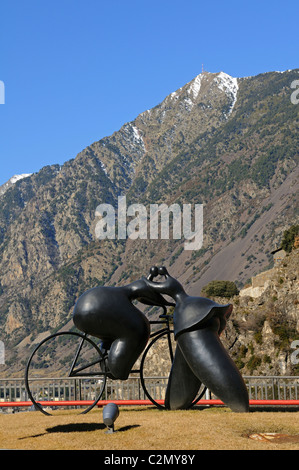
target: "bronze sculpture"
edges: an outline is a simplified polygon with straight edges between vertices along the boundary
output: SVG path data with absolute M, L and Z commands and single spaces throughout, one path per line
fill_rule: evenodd
M 112 378 L 126 379 L 133 365 L 147 344 L 150 333 L 149 319 L 132 303 L 136 299 L 146 304 L 161 306 L 174 306 L 173 320 L 175 337 L 177 346 L 166 392 L 165 407 L 171 409 L 184 409 L 189 408 L 202 382 L 213 393 L 235 412 L 246 412 L 250 409 L 247 388 L 239 371 L 223 346 L 219 337 L 224 328 L 233 308 L 231 304 L 221 305 L 207 298 L 189 296 L 179 282 L 169 275 L 165 267 L 153 267 L 150 271 L 150 275 L 123 287 L 97 287 L 86 292 L 78 300 L 75 306 L 73 319 L 76 326 L 82 331 L 102 339 L 102 347 L 108 351 L 107 367 Z M 165 276 L 163 280 L 158 282 L 153 279 L 159 275 Z M 175 303 L 167 301 L 162 295 L 169 295 Z

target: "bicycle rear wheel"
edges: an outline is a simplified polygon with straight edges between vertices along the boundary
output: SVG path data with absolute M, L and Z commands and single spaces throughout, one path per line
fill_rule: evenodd
M 140 372 L 141 384 L 144 392 L 148 399 L 159 409 L 166 409 L 164 403 L 167 385 L 173 361 L 174 353 L 176 347 L 173 330 L 166 329 L 157 334 L 148 345 L 143 354 L 140 365 Z M 199 390 L 196 398 L 192 403 L 190 407 L 194 406 L 203 396 L 206 390 L 206 386 L 202 385 Z
M 33 351 L 27 363 L 25 375 L 25 384 L 27 392 L 35 408 L 46 415 L 50 415 L 49 409 L 56 409 L 55 402 L 68 402 L 72 402 L 72 406 L 79 407 L 81 413 L 86 413 L 94 407 L 101 397 L 104 391 L 106 382 L 106 370 L 103 356 L 97 344 L 85 335 L 74 332 L 60 332 L 45 338 Z

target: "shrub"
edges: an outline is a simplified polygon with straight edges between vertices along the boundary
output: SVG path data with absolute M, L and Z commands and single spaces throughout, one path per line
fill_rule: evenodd
M 260 331 L 259 331 L 254 334 L 254 338 L 257 343 L 258 344 L 262 344 L 263 340 L 262 332 Z
M 265 354 L 263 357 L 263 362 L 266 363 L 271 364 L 271 357 L 269 355 Z
M 258 368 L 261 364 L 261 359 L 259 357 L 252 355 L 247 364 L 247 366 L 251 373 Z
M 234 282 L 230 281 L 221 281 L 215 280 L 217 281 L 212 281 L 208 284 L 202 289 L 202 294 L 208 297 L 212 296 L 217 297 L 231 297 L 235 295 L 238 295 L 239 292 L 237 287 Z
M 281 248 L 285 250 L 285 251 L 289 253 L 293 250 L 295 236 L 299 234 L 299 225 L 294 225 L 284 232 L 284 233 L 281 245 Z

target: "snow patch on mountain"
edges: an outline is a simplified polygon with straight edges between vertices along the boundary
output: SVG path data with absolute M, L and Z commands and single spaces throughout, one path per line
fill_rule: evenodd
M 201 84 L 203 76 L 204 75 L 200 74 L 193 80 L 192 81 L 190 87 L 189 86 L 188 93 L 190 94 L 192 93 L 194 101 L 196 99 L 199 93 L 201 88 Z
M 22 179 L 26 178 L 32 175 L 32 173 L 27 174 L 27 173 L 25 174 L 15 175 L 11 177 L 8 181 L 1 186 L 0 187 L 0 195 L 2 195 L 14 184 L 18 181 Z
M 9 182 L 11 182 L 13 184 L 20 180 L 28 177 L 31 176 L 32 173 L 28 173 L 30 174 L 25 174 L 15 175 L 11 178 L 10 178 Z
M 169 95 L 170 97 L 170 99 L 175 99 L 176 101 L 179 97 L 178 93 L 177 92 L 176 90 L 175 92 L 173 92 Z
M 137 127 L 133 125 L 132 124 L 133 135 L 133 139 L 135 142 L 139 144 L 144 148 L 144 142 L 142 136 L 139 131 Z
M 141 147 L 142 151 L 145 148 L 143 138 L 139 130 L 136 126 L 131 123 L 130 123 L 123 125 L 123 130 L 126 136 L 126 139 L 130 145 L 139 148 Z
M 231 113 L 236 103 L 237 99 L 237 95 L 239 87 L 238 86 L 238 79 L 231 76 L 223 72 L 220 72 L 214 79 L 215 83 L 217 84 L 219 89 L 223 91 L 228 95 L 231 100 L 231 104 L 229 110 L 230 111 L 226 114 L 226 118 Z
M 110 176 L 109 175 L 106 167 L 102 161 L 100 160 L 99 159 L 99 163 L 101 167 L 101 168 L 107 177 L 111 180 Z

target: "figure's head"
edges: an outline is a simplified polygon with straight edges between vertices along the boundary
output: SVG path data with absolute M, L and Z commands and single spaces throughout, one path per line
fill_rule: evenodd
M 171 296 L 173 298 L 175 298 L 177 294 L 181 293 L 185 293 L 182 285 L 174 278 L 170 276 L 165 266 L 159 267 L 154 266 L 150 269 L 150 273 L 147 279 L 147 283 L 154 291 Z M 154 281 L 153 279 L 158 276 L 164 276 L 165 279 L 162 281 Z
M 161 267 L 154 266 L 150 268 L 150 272 L 148 278 L 149 280 L 153 280 L 153 278 L 159 276 L 159 275 L 163 275 L 164 276 L 169 275 L 167 271 L 166 267 L 163 266 Z

